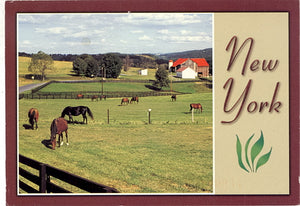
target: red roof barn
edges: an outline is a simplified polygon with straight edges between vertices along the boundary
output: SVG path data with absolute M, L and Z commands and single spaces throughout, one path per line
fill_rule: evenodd
M 169 70 L 173 72 L 175 72 L 182 67 L 189 67 L 193 69 L 197 73 L 199 77 L 208 77 L 209 75 L 209 65 L 206 60 L 205 58 L 180 58 L 174 62 L 171 59 L 169 62 Z

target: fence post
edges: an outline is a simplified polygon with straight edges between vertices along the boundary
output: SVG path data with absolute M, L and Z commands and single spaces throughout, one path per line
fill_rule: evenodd
M 107 109 L 107 122 L 109 125 L 109 109 Z
M 44 164 L 40 164 L 39 177 L 40 175 L 40 185 L 39 192 L 42 193 L 46 193 L 47 180 L 46 165 Z

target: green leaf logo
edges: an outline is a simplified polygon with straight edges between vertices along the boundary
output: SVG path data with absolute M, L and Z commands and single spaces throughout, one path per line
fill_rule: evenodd
M 244 170 L 249 173 L 250 172 L 257 172 L 258 168 L 259 168 L 268 162 L 269 159 L 272 151 L 272 147 L 269 152 L 265 154 L 258 158 L 259 153 L 260 154 L 263 148 L 264 144 L 264 138 L 263 133 L 261 130 L 261 135 L 259 139 L 255 142 L 251 148 L 250 153 L 250 159 L 249 156 L 249 145 L 251 141 L 254 136 L 254 133 L 247 141 L 245 147 L 245 152 L 244 152 L 247 165 L 247 167 L 244 165 L 242 157 L 242 146 L 239 138 L 237 134 L 236 137 L 237 137 L 236 148 L 239 166 Z M 258 159 L 255 165 L 255 160 Z

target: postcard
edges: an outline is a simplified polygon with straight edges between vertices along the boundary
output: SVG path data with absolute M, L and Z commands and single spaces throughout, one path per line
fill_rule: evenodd
M 59 205 L 67 203 L 78 205 L 208 205 L 235 204 L 248 205 L 259 204 L 299 204 L 299 118 L 299 1 L 277 2 L 273 4 L 266 0 L 255 6 L 249 1 L 228 1 L 218 4 L 208 1 L 142 1 L 131 0 L 126 2 L 120 1 L 14 1 L 6 2 L 6 106 L 7 133 L 6 137 L 7 205 L 45 205 L 52 201 Z

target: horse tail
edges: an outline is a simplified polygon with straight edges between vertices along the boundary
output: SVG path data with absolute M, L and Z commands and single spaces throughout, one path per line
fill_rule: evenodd
M 201 111 L 202 114 L 203 107 L 200 103 Z
M 33 125 L 34 122 L 33 122 L 35 114 L 35 110 L 34 109 L 30 109 L 29 113 L 28 114 L 30 124 Z
M 88 114 L 91 118 L 93 121 L 93 118 L 94 120 L 93 115 L 91 111 L 88 107 L 86 107 L 87 109 Z
M 55 139 L 56 134 L 57 132 L 56 119 L 54 119 L 51 124 L 50 128 L 51 136 L 51 142 L 54 138 Z
M 193 108 L 191 103 L 190 106 L 190 111 L 192 111 L 192 107 Z

